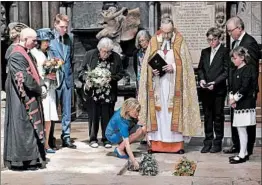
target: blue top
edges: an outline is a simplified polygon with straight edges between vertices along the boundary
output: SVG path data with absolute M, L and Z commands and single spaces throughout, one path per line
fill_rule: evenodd
M 110 120 L 108 124 L 106 129 L 105 134 L 108 140 L 113 143 L 118 143 L 122 141 L 122 138 L 128 138 L 129 136 L 129 130 L 130 120 L 129 120 L 122 118 L 120 114 L 121 110 L 122 109 L 120 109 L 116 111 Z

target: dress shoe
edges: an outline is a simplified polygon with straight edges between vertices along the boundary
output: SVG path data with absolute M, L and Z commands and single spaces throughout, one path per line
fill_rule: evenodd
M 112 144 L 109 142 L 107 141 L 103 143 L 104 147 L 107 148 L 112 148 Z
M 55 153 L 57 152 L 53 149 L 51 148 L 47 148 L 49 149 L 46 149 L 46 153 Z
M 226 154 L 239 153 L 239 149 L 235 148 L 236 147 L 232 147 L 228 149 L 225 149 L 222 151 Z
M 64 141 L 63 139 L 62 146 L 63 147 L 68 147 L 66 148 L 76 149 L 76 145 L 75 145 L 70 141 Z
M 236 164 L 246 162 L 246 158 L 242 158 L 238 156 L 234 156 L 229 162 L 231 164 Z
M 210 149 L 210 153 L 217 153 L 222 151 L 220 150 L 222 150 L 220 146 L 214 146 Z
M 206 153 L 210 152 L 211 146 L 212 145 L 204 145 L 204 146 L 201 151 L 201 153 Z
M 141 142 L 140 140 L 140 145 L 146 145 L 147 143 L 147 141 L 142 140 Z
M 90 147 L 94 148 L 98 148 L 99 146 L 97 142 L 93 141 L 90 143 Z
M 184 154 L 185 153 L 184 149 L 181 149 L 177 152 L 175 153 L 179 154 Z
M 247 162 L 249 159 L 249 155 L 246 155 L 245 158 Z M 235 156 L 230 156 L 229 159 L 229 161 L 233 159 Z

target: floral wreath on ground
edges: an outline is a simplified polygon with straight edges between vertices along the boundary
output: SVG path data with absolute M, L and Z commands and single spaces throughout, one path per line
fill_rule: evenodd
M 111 64 L 106 61 L 102 61 L 104 62 L 99 62 L 96 68 L 92 70 L 88 67 L 88 70 L 85 72 L 87 75 L 84 87 L 84 91 L 85 93 L 88 92 L 88 94 L 92 97 L 94 101 L 98 101 L 105 102 L 109 103 L 111 100 L 110 95 L 111 87 L 110 83 L 111 79 L 110 65 Z

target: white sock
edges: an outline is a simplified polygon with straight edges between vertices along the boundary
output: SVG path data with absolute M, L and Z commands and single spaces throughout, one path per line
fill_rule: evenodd
M 244 158 L 245 158 L 245 157 L 247 154 L 247 147 L 248 137 L 247 133 L 246 126 L 242 126 L 244 127 L 237 127 L 238 132 L 240 141 L 240 150 L 239 157 Z

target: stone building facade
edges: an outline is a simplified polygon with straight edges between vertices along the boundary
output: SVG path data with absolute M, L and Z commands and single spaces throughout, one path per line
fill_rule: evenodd
M 148 30 L 152 35 L 159 27 L 160 19 L 163 14 L 169 14 L 174 20 L 176 26 L 186 39 L 193 59 L 194 66 L 196 69 L 199 59 L 201 49 L 208 46 L 206 42 L 205 35 L 208 28 L 215 26 L 224 31 L 224 37 L 223 41 L 229 48 L 231 40 L 226 34 L 225 22 L 230 17 L 236 15 L 240 16 L 244 20 L 246 27 L 246 31 L 256 38 L 260 46 L 262 42 L 262 2 L 232 2 L 168 2 L 153 2 L 118 2 L 119 6 L 124 6 L 130 9 L 139 7 L 140 11 L 140 27 Z M 34 29 L 45 27 L 53 27 L 53 18 L 58 13 L 63 13 L 68 15 L 70 19 L 69 30 L 73 37 L 74 41 L 74 68 L 77 68 L 83 57 L 86 51 L 95 47 L 98 41 L 94 36 L 103 28 L 98 24 L 100 13 L 102 10 L 103 2 L 84 2 L 62 1 L 56 2 L 52 1 L 48 2 L 35 1 L 29 2 L 27 1 L 1 2 L 1 12 L 2 16 L 1 23 L 1 43 L 2 47 L 1 64 L 1 80 L 3 89 L 5 77 L 5 68 L 6 62 L 3 57 L 9 43 L 7 28 L 8 23 L 13 22 L 22 22 L 28 25 Z M 76 92 L 75 94 L 73 104 L 74 113 L 73 117 L 86 119 L 84 105 Z M 131 86 L 119 86 L 121 95 L 125 95 L 130 93 L 134 93 L 134 87 L 131 82 Z M 131 78 L 134 82 L 134 71 L 132 68 L 132 55 L 129 56 L 129 65 L 128 70 L 131 75 Z M 261 117 L 261 89 L 258 104 L 258 113 Z M 130 44 L 135 42 L 133 41 L 121 43 L 123 47 L 129 48 Z M 262 84 L 261 79 L 260 73 L 260 84 Z M 127 49 L 125 52 L 130 53 Z

